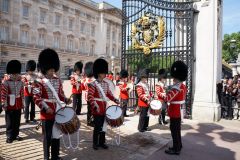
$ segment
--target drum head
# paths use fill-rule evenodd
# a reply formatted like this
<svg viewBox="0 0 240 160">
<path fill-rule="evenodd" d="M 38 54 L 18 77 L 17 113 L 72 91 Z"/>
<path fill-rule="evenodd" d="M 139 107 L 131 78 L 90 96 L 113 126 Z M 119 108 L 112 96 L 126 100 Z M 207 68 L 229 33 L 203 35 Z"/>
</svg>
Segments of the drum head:
<svg viewBox="0 0 240 160">
<path fill-rule="evenodd" d="M 106 115 L 108 119 L 116 119 L 122 116 L 122 111 L 121 107 L 113 105 L 113 106 L 108 107 L 106 111 Z"/>
<path fill-rule="evenodd" d="M 153 102 L 152 100 L 150 104 L 151 108 L 151 109 L 156 110 L 158 110 L 162 108 L 162 104 L 161 101 L 157 100 L 153 100 Z"/>
<path fill-rule="evenodd" d="M 69 107 L 66 107 L 63 109 L 58 110 L 55 117 L 55 121 L 60 124 L 62 124 L 68 122 L 73 118 L 75 113 L 73 109 Z"/>
</svg>

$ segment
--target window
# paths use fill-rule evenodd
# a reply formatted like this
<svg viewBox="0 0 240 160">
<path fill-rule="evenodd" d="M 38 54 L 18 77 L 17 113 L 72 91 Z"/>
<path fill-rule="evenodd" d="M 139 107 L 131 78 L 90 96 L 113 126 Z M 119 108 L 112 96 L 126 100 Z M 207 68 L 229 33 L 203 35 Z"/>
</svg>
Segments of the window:
<svg viewBox="0 0 240 160">
<path fill-rule="evenodd" d="M 116 34 L 115 33 L 117 32 L 113 31 L 112 34 L 112 39 L 115 43 L 116 39 Z"/>
<path fill-rule="evenodd" d="M 109 55 L 109 48 L 110 47 L 106 46 L 106 55 Z"/>
<path fill-rule="evenodd" d="M 86 23 L 83 21 L 81 21 L 81 23 L 80 32 L 84 34 L 85 30 Z"/>
<path fill-rule="evenodd" d="M 110 26 L 108 24 L 107 29 L 107 39 L 110 39 Z"/>
<path fill-rule="evenodd" d="M 29 37 L 28 32 L 29 31 L 23 30 L 21 32 L 20 38 L 21 36 L 21 42 L 24 43 L 28 43 L 28 35 Z"/>
<path fill-rule="evenodd" d="M 1 26 L 0 29 L 0 40 L 8 40 L 9 38 L 9 27 L 5 26 Z"/>
<path fill-rule="evenodd" d="M 29 16 L 29 6 L 25 5 L 23 5 L 22 11 L 22 15 L 24 18 L 28 18 Z"/>
<path fill-rule="evenodd" d="M 46 23 L 46 16 L 47 12 L 44 10 L 40 10 L 40 22 L 42 23 Z"/>
<path fill-rule="evenodd" d="M 54 35 L 54 40 L 53 47 L 59 49 L 60 47 L 60 36 L 58 35 Z"/>
<path fill-rule="evenodd" d="M 115 48 L 113 46 L 112 51 L 112 55 L 115 56 L 116 55 L 115 51 Z"/>
<path fill-rule="evenodd" d="M 68 38 L 67 48 L 69 51 L 73 51 L 73 39 L 72 38 Z"/>
<path fill-rule="evenodd" d="M 121 56 L 121 52 L 119 48 L 118 51 L 117 57 L 120 57 Z"/>
<path fill-rule="evenodd" d="M 91 36 L 94 37 L 95 35 L 95 25 L 91 25 Z"/>
<path fill-rule="evenodd" d="M 121 33 L 120 31 L 119 35 L 118 39 L 119 37 L 119 41 L 121 44 L 122 38 Z"/>
<path fill-rule="evenodd" d="M 69 31 L 73 31 L 73 19 L 69 19 Z"/>
<path fill-rule="evenodd" d="M 85 53 L 86 44 L 85 43 L 85 39 L 81 39 L 80 42 L 80 51 L 81 53 Z"/>
<path fill-rule="evenodd" d="M 57 14 L 55 16 L 55 26 L 59 27 L 60 25 L 61 15 Z"/>
<path fill-rule="evenodd" d="M 39 33 L 39 37 L 38 41 L 39 45 L 40 46 L 44 47 L 45 45 L 45 34 L 43 33 Z"/>
<path fill-rule="evenodd" d="M 95 44 L 91 44 L 90 51 L 90 55 L 93 56 L 95 52 Z"/>
<path fill-rule="evenodd" d="M 9 0 L 2 0 L 1 3 L 1 11 L 4 12 L 8 13 L 9 9 Z"/>
</svg>

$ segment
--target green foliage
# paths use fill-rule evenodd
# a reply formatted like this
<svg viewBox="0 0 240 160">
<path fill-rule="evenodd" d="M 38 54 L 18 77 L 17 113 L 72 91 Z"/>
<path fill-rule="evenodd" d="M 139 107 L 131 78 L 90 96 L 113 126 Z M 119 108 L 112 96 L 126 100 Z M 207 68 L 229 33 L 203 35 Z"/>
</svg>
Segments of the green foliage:
<svg viewBox="0 0 240 160">
<path fill-rule="evenodd" d="M 174 57 L 168 56 L 154 56 L 152 53 L 150 56 L 146 56 L 142 53 L 136 53 L 142 55 L 140 56 L 138 55 L 137 57 L 129 58 L 128 60 L 128 64 L 129 70 L 131 73 L 135 73 L 137 72 L 139 68 L 149 68 L 151 73 L 157 73 L 159 69 L 166 68 L 164 69 L 169 69 L 174 61 Z"/>
<path fill-rule="evenodd" d="M 238 55 L 240 52 L 240 32 L 236 32 L 238 33 L 226 34 L 224 36 L 223 44 L 222 53 L 222 57 L 226 62 L 230 62 L 229 61 L 234 59 L 236 60 Z M 232 39 L 236 40 L 236 47 L 234 48 L 229 47 L 231 46 L 231 40 L 234 40 Z"/>
</svg>

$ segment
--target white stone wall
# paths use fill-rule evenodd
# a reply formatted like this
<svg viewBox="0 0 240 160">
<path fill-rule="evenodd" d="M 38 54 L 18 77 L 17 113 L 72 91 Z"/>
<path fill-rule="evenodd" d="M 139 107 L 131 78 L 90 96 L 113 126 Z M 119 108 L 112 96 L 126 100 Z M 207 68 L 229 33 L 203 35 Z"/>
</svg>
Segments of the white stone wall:
<svg viewBox="0 0 240 160">
<path fill-rule="evenodd" d="M 195 3 L 195 8 L 200 12 L 195 15 L 195 45 L 194 43 L 196 60 L 194 68 L 195 68 L 193 85 L 194 87 L 194 101 L 193 105 L 192 114 L 193 119 L 205 120 L 209 121 L 218 120 L 220 119 L 220 107 L 217 96 L 216 88 L 216 84 L 220 81 L 222 68 L 221 67 L 222 63 L 221 58 L 222 57 L 221 50 L 221 43 L 222 23 L 221 25 L 222 16 L 217 10 L 218 0 L 210 0 L 206 1 Z M 219 8 L 222 10 L 222 7 Z M 220 19 L 220 22 L 217 21 Z"/>
</svg>

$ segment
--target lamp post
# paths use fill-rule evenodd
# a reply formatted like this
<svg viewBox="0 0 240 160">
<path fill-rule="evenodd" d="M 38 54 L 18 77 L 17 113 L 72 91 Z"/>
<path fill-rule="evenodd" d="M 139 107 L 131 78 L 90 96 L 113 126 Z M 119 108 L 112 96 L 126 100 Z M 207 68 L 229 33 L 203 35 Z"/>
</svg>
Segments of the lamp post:
<svg viewBox="0 0 240 160">
<path fill-rule="evenodd" d="M 234 60 L 235 63 L 237 57 L 236 56 L 238 55 L 234 55 L 234 52 L 236 48 L 236 41 L 237 40 L 234 39 L 230 40 L 230 51 L 233 53 L 231 53 L 233 57 L 231 60 L 231 64 Z"/>
</svg>

